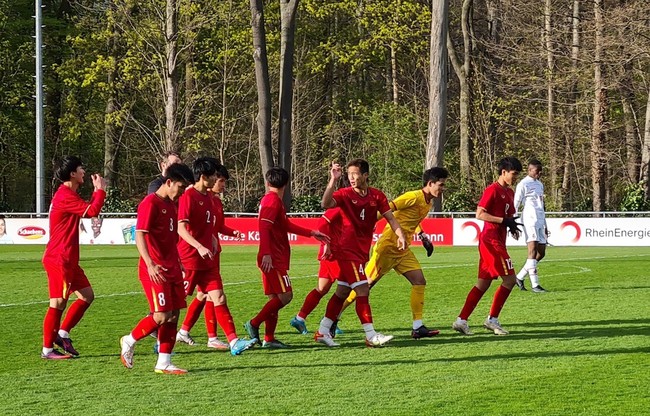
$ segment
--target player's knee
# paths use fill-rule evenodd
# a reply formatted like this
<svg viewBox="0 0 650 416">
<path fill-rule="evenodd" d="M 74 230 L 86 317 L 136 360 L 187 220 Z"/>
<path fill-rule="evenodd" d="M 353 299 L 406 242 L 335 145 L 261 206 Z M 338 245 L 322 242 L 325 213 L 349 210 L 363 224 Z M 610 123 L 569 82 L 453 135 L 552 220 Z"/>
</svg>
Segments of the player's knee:
<svg viewBox="0 0 650 416">
<path fill-rule="evenodd" d="M 293 298 L 293 292 L 288 292 L 278 295 L 278 297 L 283 305 L 288 305 L 286 304 L 290 303 Z"/>
<path fill-rule="evenodd" d="M 543 252 L 538 252 L 538 253 L 536 258 L 538 262 L 539 261 L 543 259 L 545 257 L 545 253 Z"/>
<path fill-rule="evenodd" d="M 49 302 L 49 306 L 52 308 L 60 310 L 66 309 L 65 308 L 67 304 L 67 299 L 61 298 L 51 298 Z"/>
</svg>

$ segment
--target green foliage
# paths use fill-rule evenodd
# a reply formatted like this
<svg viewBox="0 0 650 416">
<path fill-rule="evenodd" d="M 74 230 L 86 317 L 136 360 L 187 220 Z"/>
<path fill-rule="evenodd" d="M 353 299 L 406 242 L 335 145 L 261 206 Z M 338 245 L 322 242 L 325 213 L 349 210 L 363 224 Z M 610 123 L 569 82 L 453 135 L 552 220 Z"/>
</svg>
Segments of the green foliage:
<svg viewBox="0 0 650 416">
<path fill-rule="evenodd" d="M 593 210 L 593 203 L 592 198 L 585 198 L 576 205 L 574 209 L 575 211 L 588 212 Z"/>
<path fill-rule="evenodd" d="M 650 200 L 646 198 L 645 194 L 644 183 L 632 183 L 625 187 L 623 193 L 623 197 L 619 206 L 619 211 L 646 211 L 650 210 Z"/>
<path fill-rule="evenodd" d="M 418 126 L 415 115 L 409 108 L 388 103 L 359 109 L 361 120 L 360 127 L 364 145 L 364 153 L 355 157 L 366 157 L 370 165 L 370 180 L 371 186 L 381 189 L 391 199 L 406 191 L 420 188 L 423 169 L 424 150 L 424 139 L 426 132 L 421 131 L 422 126 Z"/>
<path fill-rule="evenodd" d="M 290 210 L 292 212 L 321 212 L 324 210 L 321 206 L 321 196 L 315 195 L 303 195 L 297 196 L 292 198 Z"/>
<path fill-rule="evenodd" d="M 475 212 L 478 200 L 475 192 L 473 192 L 471 188 L 464 184 L 462 184 L 457 188 L 450 187 L 444 192 L 443 205 L 442 207 L 443 211 L 452 212 Z"/>
<path fill-rule="evenodd" d="M 138 202 L 128 198 L 124 198 L 120 189 L 114 188 L 108 188 L 105 202 L 104 206 L 102 210 L 105 212 L 110 212 L 129 213 L 136 212 L 137 208 Z"/>
</svg>

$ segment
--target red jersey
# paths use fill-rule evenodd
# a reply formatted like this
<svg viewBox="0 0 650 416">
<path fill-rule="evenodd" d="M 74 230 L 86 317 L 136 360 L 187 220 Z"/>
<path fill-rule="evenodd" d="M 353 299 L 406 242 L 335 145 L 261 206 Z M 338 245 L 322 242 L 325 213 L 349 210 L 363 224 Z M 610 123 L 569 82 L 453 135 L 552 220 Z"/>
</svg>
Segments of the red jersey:
<svg viewBox="0 0 650 416">
<path fill-rule="evenodd" d="M 342 231 L 344 227 L 344 217 L 338 207 L 327 209 L 327 211 L 319 218 L 318 230 L 324 234 L 330 236 L 330 245 L 331 259 L 335 259 L 337 253 L 340 249 Z M 318 260 L 322 257 L 324 249 L 324 244 L 321 244 L 318 255 Z"/>
<path fill-rule="evenodd" d="M 217 240 L 217 253 L 220 253 L 222 250 L 219 238 L 219 234 L 230 236 L 235 236 L 235 230 L 225 225 L 225 219 L 224 215 L 223 206 L 221 199 L 217 194 L 213 194 L 213 203 L 215 208 L 214 221 L 214 228 L 213 232 Z"/>
<path fill-rule="evenodd" d="M 49 223 L 50 236 L 42 260 L 59 264 L 79 264 L 79 233 L 80 219 L 98 216 L 106 196 L 105 190 L 94 190 L 90 202 L 86 202 L 71 188 L 62 184 L 55 193 L 50 206 Z"/>
<path fill-rule="evenodd" d="M 145 239 L 149 254 L 153 262 L 167 269 L 171 273 L 165 273 L 165 276 L 176 276 L 175 270 L 180 270 L 179 256 L 177 248 L 178 238 L 177 228 L 178 224 L 177 215 L 177 208 L 174 202 L 170 200 L 160 198 L 157 194 L 153 193 L 145 197 L 138 206 L 137 214 L 136 231 L 141 231 L 145 233 Z M 140 267 L 146 268 L 144 260 L 140 257 Z M 181 278 L 180 273 L 178 273 L 179 280 Z"/>
<path fill-rule="evenodd" d="M 296 225 L 290 222 L 286 216 L 286 212 L 282 201 L 276 192 L 268 192 L 262 199 L 260 203 L 259 219 L 258 223 L 260 236 L 260 242 L 257 260 L 259 268 L 263 255 L 271 255 L 274 269 L 289 270 L 290 258 L 290 248 L 288 236 L 288 232 L 308 237 L 312 235 L 310 230 Z"/>
<path fill-rule="evenodd" d="M 192 187 L 188 187 L 184 193 L 180 196 L 178 207 L 178 222 L 184 222 L 187 226 L 189 232 L 197 241 L 210 250 L 213 250 L 213 231 L 216 212 L 213 201 L 213 196 L 209 193 L 203 194 Z M 179 235 L 178 242 L 178 251 L 183 265 L 186 269 L 193 270 L 202 270 L 211 269 L 214 265 L 214 260 L 209 258 L 202 258 L 199 254 L 197 249 L 193 247 L 181 237 Z"/>
<path fill-rule="evenodd" d="M 511 217 L 515 214 L 514 199 L 514 191 L 510 188 L 501 186 L 498 182 L 494 182 L 486 188 L 478 204 L 478 207 L 484 208 L 487 213 L 493 216 L 500 217 Z M 484 222 L 483 228 L 479 236 L 483 241 L 490 240 L 497 240 L 505 245 L 507 234 L 507 229 L 503 225 L 489 222 Z"/>
<path fill-rule="evenodd" d="M 350 260 L 364 263 L 368 261 L 370 247 L 372 243 L 374 230 L 378 214 L 384 214 L 390 210 L 387 198 L 383 192 L 375 188 L 369 187 L 365 196 L 360 196 L 351 186 L 337 190 L 333 195 L 334 199 L 350 226 L 344 227 L 340 242 L 340 248 L 336 260 Z"/>
</svg>

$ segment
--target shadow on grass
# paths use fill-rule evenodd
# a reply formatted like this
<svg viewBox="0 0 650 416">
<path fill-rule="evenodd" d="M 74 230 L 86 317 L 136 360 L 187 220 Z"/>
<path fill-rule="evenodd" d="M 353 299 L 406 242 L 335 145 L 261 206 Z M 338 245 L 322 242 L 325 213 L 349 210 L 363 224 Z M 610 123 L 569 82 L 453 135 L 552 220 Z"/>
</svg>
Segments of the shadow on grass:
<svg viewBox="0 0 650 416">
<path fill-rule="evenodd" d="M 438 357 L 426 359 L 400 360 L 387 360 L 359 361 L 349 362 L 344 365 L 347 367 L 390 366 L 397 366 L 407 364 L 464 362 L 489 361 L 515 359 L 527 359 L 561 357 L 574 357 L 594 355 L 602 356 L 611 355 L 643 353 L 650 353 L 650 347 L 626 348 L 605 350 L 573 351 L 539 352 L 512 352 L 505 354 L 496 354 L 472 356 L 460 357 Z M 270 364 L 243 366 L 233 366 L 192 368 L 191 373 L 222 371 L 252 370 L 292 368 L 307 368 L 330 367 L 336 368 L 341 366 L 341 362 L 313 362 L 302 364 L 292 363 L 287 365 L 278 363 L 277 365 Z"/>
</svg>

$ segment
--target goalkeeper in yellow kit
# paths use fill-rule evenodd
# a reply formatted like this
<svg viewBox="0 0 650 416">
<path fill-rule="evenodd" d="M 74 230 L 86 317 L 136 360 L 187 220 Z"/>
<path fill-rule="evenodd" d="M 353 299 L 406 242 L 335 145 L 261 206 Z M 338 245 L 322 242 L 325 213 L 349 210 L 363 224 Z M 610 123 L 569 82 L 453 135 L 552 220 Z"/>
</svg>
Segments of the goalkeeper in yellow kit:
<svg viewBox="0 0 650 416">
<path fill-rule="evenodd" d="M 412 284 L 410 301 L 413 318 L 412 337 L 416 339 L 435 336 L 440 331 L 428 329 L 422 322 L 426 281 L 420 264 L 415 255 L 409 248 L 405 250 L 399 250 L 397 246 L 397 237 L 388 224 L 384 229 L 381 236 L 373 248 L 371 257 L 365 268 L 365 272 L 372 288 L 383 276 L 393 269 L 398 273 L 402 275 Z M 445 168 L 434 167 L 425 171 L 423 175 L 423 189 L 407 192 L 390 202 L 390 206 L 404 233 L 407 246 L 417 232 L 429 257 L 433 251 L 433 245 L 420 227 L 421 220 L 425 219 L 432 208 L 432 200 L 441 196 L 444 190 L 445 182 L 449 174 Z M 353 290 L 348 298 L 342 310 L 355 300 L 356 294 Z"/>
</svg>

